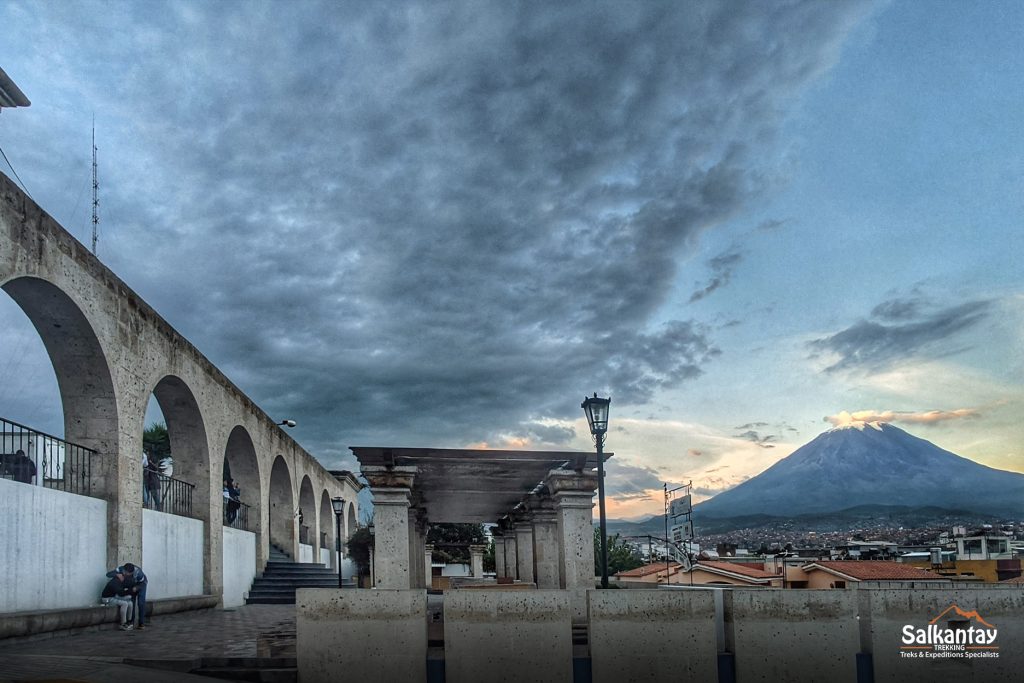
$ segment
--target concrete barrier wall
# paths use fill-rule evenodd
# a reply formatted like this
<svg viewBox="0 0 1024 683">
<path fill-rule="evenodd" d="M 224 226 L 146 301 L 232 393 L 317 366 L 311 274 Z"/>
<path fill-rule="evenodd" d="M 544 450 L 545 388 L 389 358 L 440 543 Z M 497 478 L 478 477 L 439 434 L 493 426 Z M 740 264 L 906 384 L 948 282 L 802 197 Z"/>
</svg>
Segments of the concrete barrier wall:
<svg viewBox="0 0 1024 683">
<path fill-rule="evenodd" d="M 245 596 L 249 590 L 256 574 L 256 535 L 252 532 L 222 526 L 223 532 L 222 552 L 223 556 L 223 607 L 233 607 L 243 605 Z"/>
<path fill-rule="evenodd" d="M 444 595 L 445 651 L 445 671 L 447 683 L 467 683 L 480 681 L 518 683 L 524 681 L 562 683 L 572 680 L 572 613 L 568 591 L 557 590 L 537 590 L 509 591 L 482 589 L 446 591 Z"/>
<path fill-rule="evenodd" d="M 735 655 L 736 681 L 740 683 L 785 681 L 789 683 L 809 682 L 856 683 L 856 655 L 860 650 L 859 623 L 857 617 L 857 590 L 781 590 L 736 590 L 724 592 L 726 645 Z"/>
<path fill-rule="evenodd" d="M 300 543 L 299 546 L 298 562 L 305 563 L 314 563 L 314 548 L 310 545 Z"/>
<path fill-rule="evenodd" d="M 717 673 L 714 594 L 710 591 L 654 591 L 590 590 L 588 594 L 592 680 L 596 683 L 618 683 L 630 681 L 715 681 Z"/>
<path fill-rule="evenodd" d="M 870 600 L 866 610 L 862 604 L 861 617 L 870 633 L 870 644 L 877 683 L 916 680 L 968 680 L 989 683 L 1024 680 L 1024 650 L 1020 647 L 1024 639 L 1024 586 L 985 585 L 959 589 L 921 588 L 910 589 L 890 588 L 869 589 Z M 985 627 L 974 618 L 962 616 L 973 612 L 997 629 L 994 651 L 967 650 L 976 657 L 967 658 L 945 658 L 903 657 L 900 651 L 903 627 L 927 628 L 929 622 L 945 613 L 935 625 L 943 628 L 952 620 L 968 620 L 971 627 Z M 960 609 L 960 613 L 950 607 L 954 605 Z M 998 659 L 989 655 L 998 652 Z"/>
<path fill-rule="evenodd" d="M 143 555 L 141 565 L 150 581 L 146 596 L 151 599 L 204 595 L 203 574 L 204 532 L 202 521 L 143 508 Z M 120 558 L 119 563 L 130 562 L 139 563 L 139 558 Z"/>
<path fill-rule="evenodd" d="M 301 683 L 322 683 L 349 680 L 367 683 L 425 682 L 427 642 L 425 590 L 352 590 L 303 588 L 298 590 L 296 607 L 298 676 Z"/>
<path fill-rule="evenodd" d="M 3 503 L 4 517 L 0 530 L 0 613 L 92 606 L 98 603 L 100 593 L 106 582 L 107 503 L 102 500 L 11 481 L 0 478 L 0 499 Z"/>
</svg>

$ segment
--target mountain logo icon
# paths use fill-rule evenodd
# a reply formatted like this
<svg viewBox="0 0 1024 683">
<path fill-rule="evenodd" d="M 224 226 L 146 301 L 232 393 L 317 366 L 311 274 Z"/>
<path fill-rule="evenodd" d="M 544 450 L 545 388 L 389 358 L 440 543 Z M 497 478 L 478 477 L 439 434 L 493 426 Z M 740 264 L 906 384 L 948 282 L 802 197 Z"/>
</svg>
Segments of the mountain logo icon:
<svg viewBox="0 0 1024 683">
<path fill-rule="evenodd" d="M 962 609 L 954 603 L 949 607 L 929 622 L 929 624 L 935 624 L 951 612 L 956 616 L 961 617 L 969 621 L 973 620 L 991 629 L 997 628 L 983 619 L 980 615 L 977 610 L 966 611 Z"/>
</svg>

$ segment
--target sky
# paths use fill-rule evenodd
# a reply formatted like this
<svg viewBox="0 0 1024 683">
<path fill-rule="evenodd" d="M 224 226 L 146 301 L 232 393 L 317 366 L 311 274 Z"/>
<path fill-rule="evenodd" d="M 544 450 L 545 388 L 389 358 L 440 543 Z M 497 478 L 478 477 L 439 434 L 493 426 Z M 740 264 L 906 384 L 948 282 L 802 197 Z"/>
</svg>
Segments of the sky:
<svg viewBox="0 0 1024 683">
<path fill-rule="evenodd" d="M 831 426 L 883 419 L 983 465 L 1024 472 L 1024 230 L 1024 143 L 1018 116 L 1024 109 L 1024 4 L 1009 2 L 392 2 L 6 2 L 0 3 L 0 65 L 33 103 L 0 114 L 0 145 L 32 197 L 81 242 L 90 242 L 91 125 L 95 116 L 100 182 L 99 258 L 274 418 L 296 420 L 292 435 L 326 466 L 357 469 L 349 445 L 590 450 L 593 445 L 579 404 L 586 394 L 610 396 L 609 517 L 634 518 L 662 512 L 662 486 L 692 482 L 698 502 L 754 476 Z M 0 295 L 0 415 L 59 435 L 63 430 L 59 394 L 43 345 L 16 303 Z"/>
</svg>

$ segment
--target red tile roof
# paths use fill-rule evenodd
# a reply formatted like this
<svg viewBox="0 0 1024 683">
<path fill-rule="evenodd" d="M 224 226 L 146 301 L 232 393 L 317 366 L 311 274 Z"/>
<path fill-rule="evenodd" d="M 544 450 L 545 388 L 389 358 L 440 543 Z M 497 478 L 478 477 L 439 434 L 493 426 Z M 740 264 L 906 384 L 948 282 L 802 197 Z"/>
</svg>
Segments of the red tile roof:
<svg viewBox="0 0 1024 683">
<path fill-rule="evenodd" d="M 932 572 L 892 561 L 862 561 L 848 560 L 846 561 L 819 561 L 810 563 L 804 567 L 805 571 L 814 568 L 820 568 L 831 572 L 838 573 L 859 581 L 916 580 L 949 580 Z"/>
<path fill-rule="evenodd" d="M 666 562 L 658 562 L 642 566 L 637 568 L 616 573 L 615 576 L 618 577 L 630 578 L 643 577 L 659 571 L 664 572 L 666 566 Z M 676 569 L 680 568 L 678 564 L 673 562 L 672 564 Z"/>
<path fill-rule="evenodd" d="M 1024 584 L 1024 576 L 1019 576 L 1012 578 L 1008 579 L 998 582 L 1004 584 Z"/>
<path fill-rule="evenodd" d="M 701 560 L 697 563 L 699 567 L 704 567 L 717 569 L 752 578 L 763 579 L 776 578 L 780 578 L 780 574 L 774 574 L 746 564 L 723 561 L 717 561 Z"/>
</svg>

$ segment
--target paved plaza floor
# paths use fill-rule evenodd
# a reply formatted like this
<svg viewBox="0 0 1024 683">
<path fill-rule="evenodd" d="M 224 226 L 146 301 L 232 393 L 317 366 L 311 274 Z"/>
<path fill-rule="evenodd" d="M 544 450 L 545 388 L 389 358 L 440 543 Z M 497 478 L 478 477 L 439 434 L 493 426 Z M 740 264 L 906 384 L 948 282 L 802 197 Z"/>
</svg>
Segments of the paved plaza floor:
<svg viewBox="0 0 1024 683">
<path fill-rule="evenodd" d="M 196 668 L 201 661 L 223 659 L 240 660 L 295 659 L 295 605 L 248 605 L 223 610 L 208 610 L 157 616 L 144 629 L 124 632 L 111 625 L 98 630 L 31 640 L 0 641 L 0 681 L 43 680 L 80 681 L 209 681 L 213 679 L 181 673 Z"/>
</svg>

